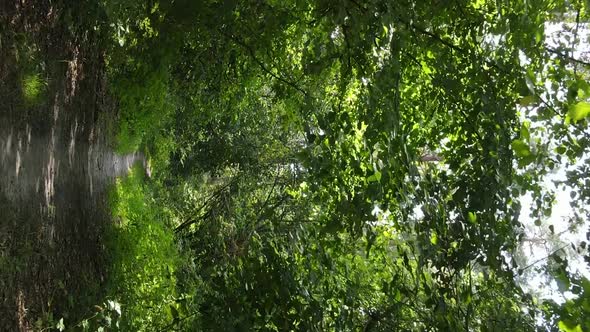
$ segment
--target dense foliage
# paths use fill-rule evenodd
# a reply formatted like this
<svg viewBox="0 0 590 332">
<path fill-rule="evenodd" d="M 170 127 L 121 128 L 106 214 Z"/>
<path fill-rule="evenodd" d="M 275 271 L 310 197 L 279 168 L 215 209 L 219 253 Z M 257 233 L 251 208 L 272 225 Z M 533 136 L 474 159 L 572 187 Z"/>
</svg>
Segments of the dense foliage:
<svg viewBox="0 0 590 332">
<path fill-rule="evenodd" d="M 561 249 L 546 258 L 545 271 L 559 282 L 560 290 L 579 295 L 563 304 L 539 299 L 523 290 L 521 275 L 532 267 L 519 249 L 524 233 L 520 200 L 525 194 L 533 197 L 532 217 L 536 226 L 552 232 L 554 226 L 545 224 L 556 195 L 542 184 L 546 175 L 571 166 L 563 185 L 573 188 L 575 217 L 570 226 L 584 225 L 589 200 L 587 155 L 589 102 L 588 65 L 572 53 L 587 33 L 588 3 L 551 0 L 521 1 L 385 1 L 381 0 L 179 1 L 106 1 L 99 6 L 109 43 L 107 58 L 112 88 L 120 107 L 119 151 L 142 149 L 151 157 L 153 176 L 146 185 L 134 175 L 118 184 L 115 209 L 123 224 L 113 237 L 113 293 L 122 304 L 122 318 L 128 329 L 234 330 L 327 331 L 468 330 L 499 331 L 549 329 L 589 331 L 588 280 L 574 273 Z M 571 36 L 552 45 L 545 30 L 552 25 L 566 24 Z M 571 243 L 580 255 L 587 255 L 586 242 Z"/>
<path fill-rule="evenodd" d="M 121 328 L 125 330 L 132 330 L 134 326 L 150 326 L 158 329 L 158 324 L 165 325 L 161 318 L 165 316 L 171 305 L 176 300 L 176 279 L 175 275 L 179 260 L 173 240 L 173 235 L 166 231 L 170 226 L 161 221 L 166 221 L 166 209 L 155 204 L 149 193 L 148 188 L 142 181 L 143 171 L 137 165 L 125 179 L 118 181 L 111 195 L 111 204 L 117 224 L 112 230 L 108 237 L 107 245 L 113 254 L 110 258 L 115 264 L 111 267 L 109 283 L 107 287 L 109 296 L 124 304 L 127 319 L 122 320 Z M 151 308 L 146 312 L 145 307 Z"/>
</svg>

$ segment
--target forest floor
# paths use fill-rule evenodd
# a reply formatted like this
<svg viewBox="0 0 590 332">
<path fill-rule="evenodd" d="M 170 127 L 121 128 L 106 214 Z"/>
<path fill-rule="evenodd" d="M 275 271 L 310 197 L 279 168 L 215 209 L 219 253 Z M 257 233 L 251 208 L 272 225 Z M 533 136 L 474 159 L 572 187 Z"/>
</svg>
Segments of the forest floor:
<svg viewBox="0 0 590 332">
<path fill-rule="evenodd" d="M 86 316 L 94 303 L 80 303 L 81 299 L 92 301 L 101 297 L 105 276 L 105 249 L 102 243 L 103 233 L 111 218 L 107 204 L 107 194 L 116 176 L 124 175 L 135 161 L 145 161 L 141 153 L 121 156 L 114 153 L 111 130 L 117 115 L 114 100 L 108 96 L 104 54 L 98 34 L 93 29 L 74 22 L 76 9 L 51 5 L 49 1 L 20 1 L 0 1 L 0 331 L 25 331 L 37 329 L 41 321 L 51 321 L 55 312 L 69 316 L 70 320 Z"/>
</svg>

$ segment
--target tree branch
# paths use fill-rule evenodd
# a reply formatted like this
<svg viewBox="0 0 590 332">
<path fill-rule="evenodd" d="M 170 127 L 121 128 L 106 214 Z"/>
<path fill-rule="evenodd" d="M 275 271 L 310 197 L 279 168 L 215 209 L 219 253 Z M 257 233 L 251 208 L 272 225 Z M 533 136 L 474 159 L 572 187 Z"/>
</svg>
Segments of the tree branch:
<svg viewBox="0 0 590 332">
<path fill-rule="evenodd" d="M 222 31 L 221 33 L 235 42 L 242 47 L 247 50 L 251 57 L 259 66 L 262 70 L 276 79 L 282 82 L 296 90 L 302 94 L 306 97 L 308 96 L 308 93 L 294 83 L 274 73 L 269 69 L 265 65 L 262 61 L 257 58 L 254 50 L 248 45 L 244 42 L 238 38 L 232 35 L 228 34 Z"/>
<path fill-rule="evenodd" d="M 200 213 L 204 208 L 208 206 L 210 202 L 219 197 L 223 191 L 230 187 L 233 183 L 233 181 L 230 181 L 230 182 L 220 188 L 205 200 L 205 201 L 200 207 L 196 209 L 194 215 L 182 222 L 180 225 L 175 228 L 175 232 L 177 233 L 191 225 L 195 223 L 198 219 L 196 215 Z"/>
<path fill-rule="evenodd" d="M 574 58 L 566 54 L 565 54 L 558 50 L 550 47 L 549 46 L 545 46 L 545 48 L 548 52 L 556 55 L 563 59 L 576 64 L 580 64 L 586 66 L 586 67 L 590 67 L 590 63 L 576 58 Z"/>
<path fill-rule="evenodd" d="M 438 35 L 429 31 L 426 30 L 412 23 L 407 22 L 402 19 L 400 19 L 401 22 L 405 24 L 412 29 L 417 31 L 422 34 L 426 35 L 448 47 L 456 51 L 463 53 L 465 53 L 464 49 L 456 45 L 455 45 L 451 42 L 444 39 Z"/>
<path fill-rule="evenodd" d="M 567 244 L 555 250 L 545 257 L 539 259 L 530 264 L 525 267 L 520 270 L 523 271 L 533 266 L 542 261 L 547 259 L 559 251 L 569 246 L 569 244 Z"/>
<path fill-rule="evenodd" d="M 459 52 L 463 54 L 467 54 L 466 50 L 459 46 L 452 43 L 451 41 L 443 39 L 442 37 L 421 27 L 407 21 L 399 17 L 398 16 L 398 20 L 409 28 L 420 33 L 429 37 L 451 49 L 455 51 Z M 483 60 L 488 66 L 493 67 L 503 72 L 506 72 L 501 68 L 494 62 L 485 58 L 481 60 Z"/>
</svg>

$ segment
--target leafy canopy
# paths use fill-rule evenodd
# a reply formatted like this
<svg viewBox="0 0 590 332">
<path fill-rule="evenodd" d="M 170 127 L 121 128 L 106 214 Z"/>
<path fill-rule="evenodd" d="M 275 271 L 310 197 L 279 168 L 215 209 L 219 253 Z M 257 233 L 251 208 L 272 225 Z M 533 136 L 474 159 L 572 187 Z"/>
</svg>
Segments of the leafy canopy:
<svg viewBox="0 0 590 332">
<path fill-rule="evenodd" d="M 143 146 L 153 157 L 156 198 L 170 211 L 179 244 L 193 258 L 177 275 L 179 289 L 202 299 L 169 314 L 170 326 L 227 330 L 533 330 L 537 328 L 590 329 L 586 314 L 586 280 L 571 274 L 565 263 L 550 272 L 565 283 L 563 291 L 575 288 L 580 297 L 562 306 L 547 301 L 542 305 L 521 288 L 518 276 L 533 265 L 516 261 L 524 231 L 519 198 L 529 193 L 536 201 L 531 216 L 539 220 L 551 214 L 552 193 L 543 187 L 543 177 L 562 166 L 587 164 L 588 64 L 573 56 L 588 17 L 588 3 L 550 0 L 526 1 L 327 1 L 184 1 L 110 2 L 103 5 L 113 40 L 108 64 L 122 111 L 119 139 L 123 151 Z M 581 218 L 586 215 L 588 167 L 581 166 L 568 174 L 567 182 L 579 197 L 574 207 Z M 548 44 L 547 25 L 575 20 L 571 41 Z"/>
</svg>

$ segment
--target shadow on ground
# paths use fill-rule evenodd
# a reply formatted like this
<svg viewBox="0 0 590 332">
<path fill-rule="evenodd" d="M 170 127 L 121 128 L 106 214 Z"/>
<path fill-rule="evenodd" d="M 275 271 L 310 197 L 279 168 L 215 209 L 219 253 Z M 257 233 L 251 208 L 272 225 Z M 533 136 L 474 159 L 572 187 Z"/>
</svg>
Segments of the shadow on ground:
<svg viewBox="0 0 590 332">
<path fill-rule="evenodd" d="M 93 300 L 100 298 L 105 276 L 105 258 L 101 235 L 108 224 L 107 190 L 115 177 L 126 173 L 133 163 L 144 158 L 140 155 L 117 156 L 112 151 L 107 128 L 115 116 L 113 104 L 107 95 L 103 55 L 100 44 L 101 36 L 92 27 L 97 21 L 85 18 L 88 29 L 81 23 L 63 22 L 76 8 L 60 7 L 47 1 L 3 1 L 0 5 L 0 331 L 33 330 L 38 320 L 58 315 L 72 321 L 88 314 Z"/>
</svg>

